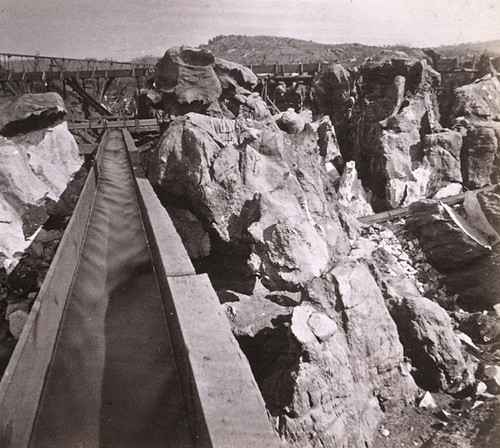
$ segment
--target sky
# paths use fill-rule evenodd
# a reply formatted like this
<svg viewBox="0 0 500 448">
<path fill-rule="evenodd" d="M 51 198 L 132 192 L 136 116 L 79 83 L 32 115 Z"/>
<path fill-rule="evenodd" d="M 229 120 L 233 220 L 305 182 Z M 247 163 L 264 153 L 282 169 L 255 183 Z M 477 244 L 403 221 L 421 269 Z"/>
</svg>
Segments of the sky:
<svg viewBox="0 0 500 448">
<path fill-rule="evenodd" d="M 295 38 L 330 44 L 354 42 L 377 45 L 400 44 L 420 47 L 500 39 L 500 2 L 495 0 L 90 0 L 0 0 L 0 53 L 14 53 L 83 58 L 108 58 L 125 61 L 145 55 L 161 56 L 169 48 L 175 45 L 197 46 L 218 35 L 269 35 Z"/>
</svg>

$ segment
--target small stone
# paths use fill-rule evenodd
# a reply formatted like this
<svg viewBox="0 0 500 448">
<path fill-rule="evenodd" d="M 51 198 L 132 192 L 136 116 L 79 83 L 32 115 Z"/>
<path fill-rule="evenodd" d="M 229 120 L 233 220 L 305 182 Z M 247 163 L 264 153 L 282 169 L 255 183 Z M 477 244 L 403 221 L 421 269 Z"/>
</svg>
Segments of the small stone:
<svg viewBox="0 0 500 448">
<path fill-rule="evenodd" d="M 314 312 L 309 318 L 308 323 L 312 331 L 317 338 L 322 342 L 328 340 L 337 330 L 337 324 L 326 315 Z"/>
<path fill-rule="evenodd" d="M 403 252 L 399 255 L 398 259 L 402 261 L 407 261 L 409 260 L 409 256 L 404 252 Z"/>
<path fill-rule="evenodd" d="M 471 409 L 474 409 L 478 407 L 483 404 L 484 404 L 484 401 L 481 401 L 479 400 L 475 402 Z"/>
<path fill-rule="evenodd" d="M 387 437 L 390 435 L 390 431 L 388 429 L 384 428 L 380 428 L 380 430 L 379 431 L 382 436 Z"/>
<path fill-rule="evenodd" d="M 380 235 L 384 238 L 390 239 L 390 238 L 394 237 L 394 233 L 390 230 L 388 229 L 381 231 Z"/>
<path fill-rule="evenodd" d="M 451 414 L 445 410 L 442 410 L 437 413 L 438 418 L 439 418 L 446 421 L 450 419 Z"/>
<path fill-rule="evenodd" d="M 429 409 L 433 409 L 437 408 L 435 401 L 430 392 L 426 391 L 424 395 L 422 397 L 418 405 L 419 407 Z"/>
<path fill-rule="evenodd" d="M 18 340 L 20 336 L 28 318 L 28 313 L 23 310 L 15 310 L 9 317 L 9 330 L 13 337 Z"/>
<path fill-rule="evenodd" d="M 500 317 L 500 303 L 493 305 L 494 311 L 497 317 Z"/>
<path fill-rule="evenodd" d="M 486 379 L 486 383 L 489 391 L 494 394 L 500 394 L 500 366 L 487 365 L 484 370 L 484 375 Z"/>
<path fill-rule="evenodd" d="M 483 382 L 479 381 L 476 386 L 476 395 L 482 395 L 485 391 L 486 393 L 487 388 L 486 384 Z"/>
</svg>

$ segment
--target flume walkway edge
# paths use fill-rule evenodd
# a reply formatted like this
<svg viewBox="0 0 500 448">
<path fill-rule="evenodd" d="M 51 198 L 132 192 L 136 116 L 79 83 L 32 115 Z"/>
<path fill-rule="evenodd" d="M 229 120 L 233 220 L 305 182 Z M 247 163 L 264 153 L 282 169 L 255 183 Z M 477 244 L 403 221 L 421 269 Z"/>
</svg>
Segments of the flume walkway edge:
<svg viewBox="0 0 500 448">
<path fill-rule="evenodd" d="M 207 276 L 196 274 L 170 219 L 146 179 L 131 177 L 142 218 L 141 224 L 149 249 L 141 254 L 153 260 L 154 271 L 135 268 L 113 288 L 105 287 L 114 275 L 107 266 L 98 266 L 96 261 L 87 264 L 97 270 L 107 270 L 107 280 L 95 289 L 104 292 L 105 303 L 92 303 L 92 297 L 82 300 L 71 296 L 75 291 L 92 289 L 85 274 L 82 285 L 73 273 L 86 263 L 85 235 L 93 233 L 91 209 L 104 213 L 96 192 L 110 165 L 103 164 L 106 145 L 117 145 L 118 137 L 126 144 L 131 160 L 138 155 L 128 131 L 112 130 L 106 132 L 87 182 L 13 356 L 0 385 L 0 447 L 66 446 L 73 434 L 86 434 L 87 446 L 138 446 L 138 440 L 145 438 L 140 446 L 253 447 L 279 447 L 280 442 L 272 427 L 260 393 L 253 378 L 248 362 L 241 352 Z M 64 396 L 64 388 L 80 388 L 74 384 L 78 373 L 72 362 L 80 363 L 94 374 L 84 374 L 78 381 L 100 389 L 87 396 L 79 394 L 91 403 L 86 422 L 65 414 L 78 411 L 79 405 L 71 405 L 63 412 L 56 406 Z M 150 335 L 157 340 L 149 345 L 147 337 L 142 340 L 143 353 L 135 354 L 135 338 L 120 333 L 130 331 L 137 333 L 156 314 L 167 326 L 156 326 Z M 142 275 L 148 278 L 147 284 L 155 283 L 161 300 L 154 305 L 144 305 L 144 282 L 135 289 L 131 286 Z M 164 346 L 169 340 L 171 344 L 174 368 L 178 373 L 176 386 L 165 386 L 167 348 L 155 352 L 154 348 Z M 95 242 L 104 252 L 121 261 L 120 255 L 97 232 Z M 180 410 L 173 426 L 181 432 L 175 438 L 165 422 L 173 407 Z M 94 305 L 100 309 L 101 323 L 85 323 L 85 318 Z M 101 344 L 79 335 L 88 324 L 91 330 L 88 335 L 100 328 Z M 137 410 L 137 425 L 146 428 L 134 427 L 134 402 L 140 401 L 141 393 L 151 394 Z M 174 399 L 157 391 L 176 388 L 179 395 Z M 120 229 L 111 224 L 108 231 L 113 241 Z M 124 329 L 124 322 L 128 322 L 127 311 L 137 322 Z M 128 425 L 130 430 L 129 443 L 121 434 Z M 121 308 L 117 301 L 122 292 L 127 298 Z M 154 402 L 152 409 L 157 413 L 151 419 L 147 404 Z M 65 355 L 64 346 L 68 345 L 75 356 Z M 137 373 L 140 382 L 127 381 Z M 112 366 L 102 377 L 103 366 Z M 74 324 L 80 319 L 82 323 L 74 332 Z M 121 403 L 124 407 L 119 411 L 112 407 Z M 79 340 L 86 339 L 84 346 L 78 348 Z M 144 382 L 153 387 L 140 390 Z M 105 333 L 113 326 L 117 333 Z M 116 191 L 107 199 L 116 200 Z M 123 269 L 117 265 L 114 269 L 123 274 Z M 144 372 L 136 367 L 143 362 Z M 49 410 L 48 417 L 44 421 L 43 413 Z M 119 207 L 107 215 L 119 213 Z M 114 150 L 108 157 L 117 158 Z M 71 313 L 78 317 L 71 321 Z M 119 422 L 109 423 L 114 417 Z M 95 357 L 90 353 L 93 346 Z"/>
</svg>

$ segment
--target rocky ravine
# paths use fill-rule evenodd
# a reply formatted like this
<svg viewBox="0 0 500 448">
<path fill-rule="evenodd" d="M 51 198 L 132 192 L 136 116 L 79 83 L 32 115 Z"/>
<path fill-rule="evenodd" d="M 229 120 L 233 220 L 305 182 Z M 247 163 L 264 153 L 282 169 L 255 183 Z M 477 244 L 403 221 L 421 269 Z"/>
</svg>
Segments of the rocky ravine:
<svg viewBox="0 0 500 448">
<path fill-rule="evenodd" d="M 337 137 L 328 115 L 313 123 L 308 114 L 271 116 L 264 102 L 250 90 L 257 81 L 245 68 L 215 58 L 206 51 L 184 48 L 169 49 L 158 65 L 156 84 L 172 121 L 152 152 L 142 156 L 148 163 L 149 178 L 168 207 L 199 269 L 208 271 L 238 339 L 250 363 L 281 437 L 292 447 L 386 446 L 391 415 L 409 415 L 408 409 L 429 409 L 429 391 L 449 404 L 456 397 L 470 395 L 479 387 L 476 375 L 484 376 L 484 361 L 463 349 L 466 338 L 451 317 L 457 297 L 450 298 L 439 281 L 421 284 L 434 271 L 404 226 L 395 232 L 375 226 L 374 234 L 362 227 L 354 217 L 372 212 L 352 162 L 342 166 L 342 159 L 357 161 L 366 187 L 372 175 L 373 207 L 402 206 L 433 194 L 450 185 L 461 183 L 464 169 L 460 162 L 464 129 L 448 130 L 441 128 L 435 92 L 440 77 L 424 61 L 404 60 L 369 63 L 360 69 L 355 106 L 342 117 L 331 114 L 331 120 L 345 126 Z M 433 430 L 413 439 L 414 446 L 432 442 Z M 333 67 L 339 80 L 335 88 L 341 85 L 342 69 Z M 345 73 L 345 89 L 352 89 L 352 82 Z M 186 95 L 187 85 L 197 85 Z M 437 301 L 448 307 L 448 314 Z"/>
<path fill-rule="evenodd" d="M 141 155 L 149 177 L 173 219 L 198 270 L 208 272 L 238 340 L 250 363 L 283 444 L 292 447 L 492 447 L 499 432 L 498 421 L 500 384 L 498 298 L 498 247 L 500 196 L 499 191 L 469 192 L 463 205 L 449 207 L 424 199 L 497 183 L 499 83 L 492 75 L 456 90 L 444 129 L 436 90 L 440 81 L 427 59 L 386 52 L 350 72 L 334 64 L 315 81 L 314 119 L 309 111 L 298 114 L 290 111 L 273 116 L 254 89 L 258 80 L 250 70 L 194 48 L 170 48 L 156 68 L 156 85 L 165 114 L 171 121 L 154 148 L 145 148 Z M 2 325 L 1 357 L 6 359 L 19 332 L 78 192 L 71 186 L 62 192 L 79 166 L 76 148 L 63 124 L 44 131 L 46 125 L 61 119 L 60 98 L 50 95 L 26 117 L 21 106 L 6 105 L 2 129 L 9 170 L 4 170 L 4 209 L 9 212 L 9 238 L 2 237 L 3 262 L 9 270 L 20 259 L 1 291 L 2 309 L 9 313 L 10 327 Z M 383 224 L 361 225 L 356 218 L 378 210 L 411 204 L 408 218 Z M 57 149 L 63 140 L 73 152 L 62 154 Z M 36 234 L 25 256 L 26 235 Z M 32 132 L 20 135 L 27 118 Z"/>
</svg>

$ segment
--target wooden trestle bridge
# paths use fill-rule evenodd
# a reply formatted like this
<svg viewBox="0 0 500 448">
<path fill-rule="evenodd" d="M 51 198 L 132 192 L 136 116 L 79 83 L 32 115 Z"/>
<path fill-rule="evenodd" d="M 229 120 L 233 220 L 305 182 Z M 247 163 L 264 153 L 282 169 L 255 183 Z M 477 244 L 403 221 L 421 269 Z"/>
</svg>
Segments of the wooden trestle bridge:
<svg viewBox="0 0 500 448">
<path fill-rule="evenodd" d="M 45 90 L 49 84 L 59 83 L 59 89 L 63 90 L 68 86 L 89 105 L 101 115 L 107 117 L 107 123 L 97 120 L 70 124 L 70 129 L 87 131 L 93 129 L 101 130 L 105 127 L 125 127 L 134 132 L 140 131 L 149 132 L 159 127 L 159 123 L 155 123 L 151 120 L 136 120 L 134 116 L 120 117 L 118 120 L 102 101 L 113 80 L 123 78 L 135 79 L 138 88 L 154 76 L 154 65 L 129 62 L 121 62 L 109 60 L 81 59 L 7 53 L 0 53 L 0 84 L 4 95 L 15 95 Z M 271 98 L 271 91 L 278 83 L 311 85 L 315 77 L 329 63 L 299 63 L 289 64 L 251 65 L 247 66 L 262 80 L 262 97 L 277 109 Z M 441 74 L 450 75 L 461 73 L 473 78 L 478 70 L 457 67 L 456 60 L 454 63 L 442 64 L 438 68 Z M 89 94 L 88 88 L 90 82 L 93 86 L 94 95 Z M 119 126 L 116 121 L 122 122 Z"/>
</svg>

